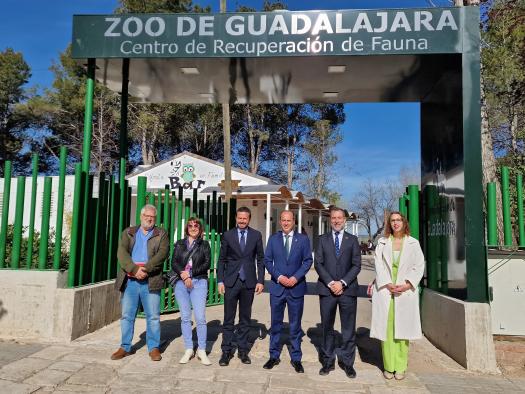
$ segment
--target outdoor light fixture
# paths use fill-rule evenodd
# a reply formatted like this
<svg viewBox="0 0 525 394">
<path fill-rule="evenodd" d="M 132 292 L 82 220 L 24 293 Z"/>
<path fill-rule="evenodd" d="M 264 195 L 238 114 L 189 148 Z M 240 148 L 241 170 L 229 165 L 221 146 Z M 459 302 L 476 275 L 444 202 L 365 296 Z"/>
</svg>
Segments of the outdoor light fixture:
<svg viewBox="0 0 525 394">
<path fill-rule="evenodd" d="M 337 98 L 338 96 L 338 92 L 323 92 L 323 97 L 326 98 Z"/>
<path fill-rule="evenodd" d="M 198 75 L 199 73 L 199 72 L 198 68 L 194 67 L 181 67 L 180 69 L 183 74 L 192 75 Z"/>
<path fill-rule="evenodd" d="M 328 73 L 344 73 L 346 70 L 346 66 L 344 65 L 330 65 L 332 66 L 328 66 Z"/>
</svg>

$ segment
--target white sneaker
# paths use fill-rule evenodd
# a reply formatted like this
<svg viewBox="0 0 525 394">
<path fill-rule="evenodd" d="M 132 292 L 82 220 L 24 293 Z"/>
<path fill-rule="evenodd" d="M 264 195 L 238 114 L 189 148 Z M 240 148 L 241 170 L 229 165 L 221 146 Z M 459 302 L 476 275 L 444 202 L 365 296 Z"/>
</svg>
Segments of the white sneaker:
<svg viewBox="0 0 525 394">
<path fill-rule="evenodd" d="M 207 355 L 205 350 L 202 350 L 198 349 L 197 352 L 197 356 L 203 365 L 210 365 L 212 364 Z"/>
<path fill-rule="evenodd" d="M 192 349 L 187 349 L 184 354 L 182 358 L 179 361 L 180 364 L 185 364 L 189 362 L 190 360 L 194 355 L 194 353 Z"/>
</svg>

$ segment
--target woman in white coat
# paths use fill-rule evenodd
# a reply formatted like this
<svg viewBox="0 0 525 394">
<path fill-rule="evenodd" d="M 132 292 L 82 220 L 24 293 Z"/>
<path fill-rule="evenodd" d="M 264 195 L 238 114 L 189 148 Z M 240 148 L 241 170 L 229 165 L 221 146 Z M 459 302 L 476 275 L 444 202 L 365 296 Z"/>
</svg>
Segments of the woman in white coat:
<svg viewBox="0 0 525 394">
<path fill-rule="evenodd" d="M 405 217 L 398 212 L 392 212 L 389 216 L 385 230 L 385 236 L 378 241 L 375 254 L 375 264 L 376 278 L 372 288 L 372 320 L 370 336 L 381 340 L 384 369 L 384 377 L 389 380 L 394 377 L 398 380 L 404 379 L 407 367 L 409 340 L 414 340 L 422 337 L 419 309 L 419 302 L 418 285 L 423 275 L 425 263 L 423 254 L 418 240 L 410 236 L 408 223 Z"/>
</svg>

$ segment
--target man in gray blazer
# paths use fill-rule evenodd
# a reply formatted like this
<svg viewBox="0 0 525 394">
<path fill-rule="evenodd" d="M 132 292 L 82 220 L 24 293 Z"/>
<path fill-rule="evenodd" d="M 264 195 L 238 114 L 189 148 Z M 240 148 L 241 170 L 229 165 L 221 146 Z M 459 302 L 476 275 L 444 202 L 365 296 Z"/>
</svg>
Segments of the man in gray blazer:
<svg viewBox="0 0 525 394">
<path fill-rule="evenodd" d="M 357 237 L 344 231 L 346 219 L 344 210 L 334 206 L 330 212 L 331 231 L 319 237 L 318 247 L 315 253 L 315 268 L 319 276 L 317 285 L 320 302 L 322 333 L 322 341 L 319 358 L 322 366 L 318 374 L 326 375 L 334 368 L 336 355 L 340 366 L 349 378 L 356 378 L 356 373 L 353 367 L 356 347 L 355 334 L 358 287 L 357 277 L 361 269 L 361 253 Z M 335 342 L 334 325 L 336 310 L 338 306 L 341 321 L 342 343 L 340 348 L 335 349 Z"/>
</svg>

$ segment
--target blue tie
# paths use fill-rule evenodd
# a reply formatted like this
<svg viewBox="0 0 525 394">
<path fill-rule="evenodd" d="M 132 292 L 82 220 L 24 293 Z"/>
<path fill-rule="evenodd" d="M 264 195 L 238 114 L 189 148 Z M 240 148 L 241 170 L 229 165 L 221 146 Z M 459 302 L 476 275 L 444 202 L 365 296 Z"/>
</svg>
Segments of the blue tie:
<svg viewBox="0 0 525 394">
<path fill-rule="evenodd" d="M 335 234 L 335 248 L 336 256 L 338 257 L 340 256 L 340 252 L 339 235 L 339 231 L 336 231 Z"/>
<path fill-rule="evenodd" d="M 241 233 L 240 242 L 239 240 L 241 252 L 244 252 L 246 245 L 245 230 L 241 230 L 240 233 Z M 244 282 L 246 278 L 245 275 L 244 270 L 244 266 L 243 268 L 242 264 L 239 272 L 239 276 L 240 280 Z"/>
</svg>

